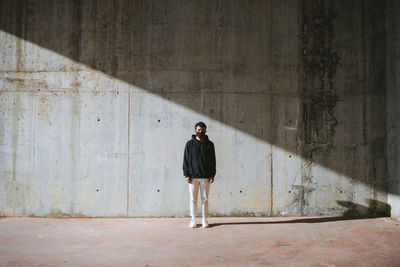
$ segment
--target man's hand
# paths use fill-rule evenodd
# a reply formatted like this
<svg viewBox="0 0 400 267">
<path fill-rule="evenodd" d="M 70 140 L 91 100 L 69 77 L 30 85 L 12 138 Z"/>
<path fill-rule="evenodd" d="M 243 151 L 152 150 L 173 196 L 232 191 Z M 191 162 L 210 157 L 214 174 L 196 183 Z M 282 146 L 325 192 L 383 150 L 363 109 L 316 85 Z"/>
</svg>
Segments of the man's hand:
<svg viewBox="0 0 400 267">
<path fill-rule="evenodd" d="M 213 183 L 214 179 L 214 177 L 212 177 L 209 179 L 210 183 Z"/>
<path fill-rule="evenodd" d="M 189 177 L 184 178 L 186 179 L 186 182 L 190 184 L 191 182 L 192 184 L 191 178 Z"/>
</svg>

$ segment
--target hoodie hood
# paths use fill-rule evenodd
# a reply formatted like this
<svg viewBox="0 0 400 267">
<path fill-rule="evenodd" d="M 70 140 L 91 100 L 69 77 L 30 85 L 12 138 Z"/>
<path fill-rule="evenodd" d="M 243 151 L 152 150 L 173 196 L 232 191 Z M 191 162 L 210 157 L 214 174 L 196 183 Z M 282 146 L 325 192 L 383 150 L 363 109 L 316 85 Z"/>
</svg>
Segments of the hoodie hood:
<svg viewBox="0 0 400 267">
<path fill-rule="evenodd" d="M 208 135 L 204 135 L 204 139 L 200 141 L 199 141 L 196 139 L 196 135 L 194 134 L 192 134 L 192 139 L 197 142 L 207 142 L 209 139 L 208 140 Z"/>
</svg>

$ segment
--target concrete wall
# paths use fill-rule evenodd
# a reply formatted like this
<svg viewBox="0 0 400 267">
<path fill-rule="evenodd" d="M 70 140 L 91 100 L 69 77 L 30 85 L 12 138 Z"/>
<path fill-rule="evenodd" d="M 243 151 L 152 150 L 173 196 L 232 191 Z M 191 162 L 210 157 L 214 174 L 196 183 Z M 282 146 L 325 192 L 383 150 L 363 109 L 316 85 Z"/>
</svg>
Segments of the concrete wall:
<svg viewBox="0 0 400 267">
<path fill-rule="evenodd" d="M 193 132 L 194 124 L 201 120 L 208 124 L 208 135 L 215 145 L 217 157 L 217 174 L 211 188 L 209 202 L 210 215 L 335 215 L 388 213 L 390 208 L 387 204 L 386 117 L 385 27 L 385 5 L 377 1 L 178 1 L 1 1 L 0 6 L 0 108 L 0 216 L 187 216 L 189 212 L 188 185 L 183 181 L 182 162 L 184 145 Z"/>
<path fill-rule="evenodd" d="M 387 152 L 388 174 L 388 203 L 391 207 L 391 216 L 398 218 L 400 218 L 400 153 L 400 120 L 399 122 L 400 114 L 399 104 L 400 102 L 400 71 L 400 20 L 398 15 L 400 11 L 400 3 L 397 1 L 388 1 L 386 6 L 387 14 L 386 18 L 387 26 L 387 51 L 386 55 L 387 59 Z"/>
</svg>

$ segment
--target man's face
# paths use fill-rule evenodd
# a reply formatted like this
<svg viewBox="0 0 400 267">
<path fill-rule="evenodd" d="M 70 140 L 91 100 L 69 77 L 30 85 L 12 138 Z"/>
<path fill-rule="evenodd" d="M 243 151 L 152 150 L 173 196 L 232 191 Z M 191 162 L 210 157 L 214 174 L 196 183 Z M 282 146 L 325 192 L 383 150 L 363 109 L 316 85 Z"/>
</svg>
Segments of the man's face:
<svg viewBox="0 0 400 267">
<path fill-rule="evenodd" d="M 206 129 L 200 126 L 197 126 L 196 130 L 195 128 L 195 132 L 204 132 L 205 134 L 206 130 Z"/>
</svg>

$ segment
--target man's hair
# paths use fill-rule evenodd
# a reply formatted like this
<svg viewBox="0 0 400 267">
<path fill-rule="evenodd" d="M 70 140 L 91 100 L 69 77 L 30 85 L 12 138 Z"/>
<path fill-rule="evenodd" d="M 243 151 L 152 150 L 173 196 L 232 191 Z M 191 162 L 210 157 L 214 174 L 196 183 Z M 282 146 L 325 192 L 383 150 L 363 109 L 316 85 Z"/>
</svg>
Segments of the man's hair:
<svg viewBox="0 0 400 267">
<path fill-rule="evenodd" d="M 207 128 L 206 124 L 203 122 L 200 122 L 196 123 L 196 124 L 194 128 L 196 130 L 198 126 L 199 126 L 205 129 Z"/>
</svg>

